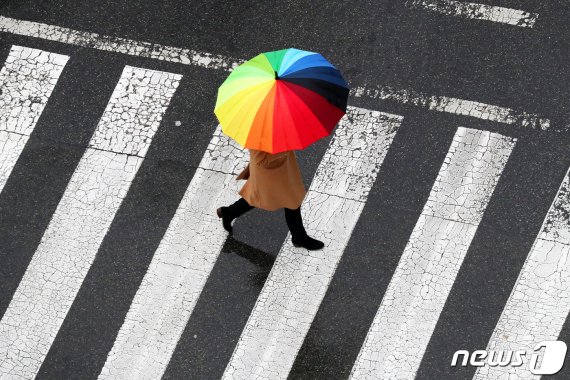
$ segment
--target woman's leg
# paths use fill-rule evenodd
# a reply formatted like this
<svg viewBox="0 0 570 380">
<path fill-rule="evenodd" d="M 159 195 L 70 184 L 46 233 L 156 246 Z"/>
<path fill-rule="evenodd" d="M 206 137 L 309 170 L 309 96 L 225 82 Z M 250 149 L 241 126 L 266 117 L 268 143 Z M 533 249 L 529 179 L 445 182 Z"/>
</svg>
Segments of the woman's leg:
<svg viewBox="0 0 570 380">
<path fill-rule="evenodd" d="M 248 204 L 248 202 L 243 198 L 241 198 L 226 208 L 228 211 L 230 217 L 236 218 L 255 207 Z M 222 210 L 223 213 L 226 210 Z"/>
<path fill-rule="evenodd" d="M 312 238 L 307 234 L 303 224 L 300 207 L 295 209 L 284 208 L 286 222 L 291 233 L 293 245 L 297 246 L 301 246 L 306 248 L 310 250 L 316 250 L 320 249 L 324 247 L 324 243 L 318 240 Z"/>
<path fill-rule="evenodd" d="M 221 207 L 216 210 L 218 217 L 222 218 L 224 228 L 231 234 L 233 230 L 231 223 L 234 219 L 240 216 L 255 207 L 248 204 L 248 203 L 244 198 L 240 198 L 234 203 L 227 207 Z"/>
</svg>

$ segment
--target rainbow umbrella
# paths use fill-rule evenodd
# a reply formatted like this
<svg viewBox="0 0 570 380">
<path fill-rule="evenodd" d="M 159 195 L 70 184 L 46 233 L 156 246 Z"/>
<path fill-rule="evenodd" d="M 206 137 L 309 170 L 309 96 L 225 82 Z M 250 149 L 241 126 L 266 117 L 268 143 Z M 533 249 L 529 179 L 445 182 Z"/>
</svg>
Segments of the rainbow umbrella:
<svg viewBox="0 0 570 380">
<path fill-rule="evenodd" d="M 346 111 L 349 88 L 339 71 L 320 54 L 291 48 L 270 52 L 262 53 L 234 69 L 218 90 L 218 95 L 214 112 L 222 127 L 222 131 L 233 139 L 243 147 L 274 153 L 290 150 L 299 150 L 324 137 L 329 135 Z"/>
</svg>

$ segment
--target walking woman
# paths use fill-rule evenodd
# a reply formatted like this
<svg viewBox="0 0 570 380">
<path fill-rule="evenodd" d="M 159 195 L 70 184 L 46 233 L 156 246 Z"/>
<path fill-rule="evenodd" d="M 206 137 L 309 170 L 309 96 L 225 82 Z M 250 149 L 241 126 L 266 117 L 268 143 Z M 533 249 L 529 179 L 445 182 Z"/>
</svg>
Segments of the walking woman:
<svg viewBox="0 0 570 380">
<path fill-rule="evenodd" d="M 232 234 L 232 221 L 236 218 L 255 207 L 270 211 L 283 208 L 292 239 L 293 245 L 311 250 L 323 249 L 324 243 L 309 236 L 304 229 L 300 207 L 306 193 L 294 151 L 300 150 L 329 135 L 346 112 L 349 87 L 339 71 L 319 53 L 290 48 L 260 54 L 236 67 L 220 86 L 214 111 L 225 134 L 233 139 L 242 147 L 249 149 L 250 163 L 236 179 L 248 179 L 239 192 L 241 198 L 231 205 L 216 210 L 226 230 Z"/>
<path fill-rule="evenodd" d="M 222 220 L 224 228 L 231 234 L 233 230 L 231 223 L 236 218 L 255 207 L 269 211 L 273 211 L 283 208 L 286 222 L 291 234 L 293 246 L 303 247 L 309 250 L 316 250 L 324 248 L 324 243 L 309 236 L 305 231 L 302 220 L 300 207 L 306 193 L 301 174 L 294 151 L 286 151 L 274 154 L 249 148 L 250 163 L 235 179 L 248 179 L 239 192 L 242 197 L 228 207 L 221 207 L 217 209 L 217 214 Z"/>
</svg>

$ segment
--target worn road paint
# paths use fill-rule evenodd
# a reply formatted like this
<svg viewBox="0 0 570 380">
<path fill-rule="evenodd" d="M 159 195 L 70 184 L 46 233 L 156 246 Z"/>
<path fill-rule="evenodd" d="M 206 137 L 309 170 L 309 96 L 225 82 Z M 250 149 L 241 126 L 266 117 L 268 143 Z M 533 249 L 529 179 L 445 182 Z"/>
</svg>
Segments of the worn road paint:
<svg viewBox="0 0 570 380">
<path fill-rule="evenodd" d="M 13 45 L 0 73 L 0 81 L 2 85 L 0 89 L 0 193 L 6 182 L 38 121 L 57 82 L 69 58 L 68 56 L 57 54 L 35 49 Z"/>
<path fill-rule="evenodd" d="M 4 32 L 79 46 L 135 56 L 154 59 L 183 64 L 215 69 L 229 70 L 243 62 L 237 59 L 188 49 L 169 46 L 148 42 L 137 41 L 130 39 L 89 32 L 80 31 L 58 26 L 0 16 L 0 32 Z"/>
<path fill-rule="evenodd" d="M 85 153 L 78 165 L 6 312 L 0 323 L 0 378 L 29 379 L 34 377 L 45 357 L 93 261 L 99 247 L 142 161 L 180 80 L 180 75 L 126 66 Z"/>
<path fill-rule="evenodd" d="M 235 176 L 248 162 L 248 153 L 224 134 L 218 126 L 187 190 L 157 250 L 133 301 L 101 373 L 99 379 L 135 378 L 142 379 L 159 379 L 165 370 L 208 277 L 226 240 L 227 234 L 215 212 L 217 207 L 234 202 L 243 183 L 235 180 Z"/>
<path fill-rule="evenodd" d="M 229 71 L 245 61 L 245 60 L 154 43 L 137 41 L 129 39 L 75 30 L 63 27 L 16 19 L 0 16 L 0 32 L 4 32 L 31 37 L 124 54 L 167 61 L 182 64 Z M 413 90 L 400 90 L 385 86 L 360 86 L 351 89 L 351 96 L 397 101 L 402 104 L 409 104 L 437 111 L 469 116 L 509 124 L 520 124 L 524 126 L 545 130 L 550 128 L 550 120 L 530 113 L 520 112 L 507 108 L 466 100 L 441 96 L 423 94 Z"/>
<path fill-rule="evenodd" d="M 308 234 L 324 241 L 326 247 L 316 252 L 293 247 L 289 233 L 252 312 L 224 374 L 223 379 L 247 379 L 286 378 L 321 302 L 339 261 L 366 202 L 369 192 L 375 181 L 380 167 L 402 120 L 401 116 L 393 115 L 351 107 L 341 122 L 318 168 L 302 207 L 304 223 Z"/>
<path fill-rule="evenodd" d="M 474 3 L 462 1 L 446 0 L 410 0 L 405 3 L 412 8 L 421 8 L 450 16 L 463 17 L 463 18 L 481 20 L 507 24 L 516 26 L 532 28 L 539 16 L 537 13 L 533 13 L 520 10 L 484 4 Z"/>
<path fill-rule="evenodd" d="M 459 127 L 424 208 L 407 244 L 351 372 L 351 379 L 413 379 L 448 295 L 502 171 L 517 140 L 490 132 Z"/>
<path fill-rule="evenodd" d="M 352 88 L 352 95 L 356 97 L 364 97 L 383 100 L 394 101 L 401 104 L 419 107 L 432 111 L 443 112 L 459 115 L 472 117 L 484 120 L 526 127 L 535 129 L 546 130 L 550 128 L 550 120 L 537 115 L 524 112 L 519 112 L 508 108 L 467 100 L 443 96 L 430 95 L 410 89 L 398 89 L 387 86 L 374 86 L 362 87 Z"/>
<path fill-rule="evenodd" d="M 487 365 L 478 369 L 474 379 L 501 379 L 506 378 L 529 379 L 537 379 L 541 376 L 533 375 L 528 368 L 528 359 L 534 353 L 533 349 L 537 343 L 549 340 L 557 340 L 570 310 L 570 232 L 568 215 L 570 215 L 570 170 L 566 176 L 544 221 L 540 232 L 533 245 L 487 347 L 487 351 L 509 351 L 526 350 L 525 364 L 521 366 L 491 367 Z"/>
</svg>

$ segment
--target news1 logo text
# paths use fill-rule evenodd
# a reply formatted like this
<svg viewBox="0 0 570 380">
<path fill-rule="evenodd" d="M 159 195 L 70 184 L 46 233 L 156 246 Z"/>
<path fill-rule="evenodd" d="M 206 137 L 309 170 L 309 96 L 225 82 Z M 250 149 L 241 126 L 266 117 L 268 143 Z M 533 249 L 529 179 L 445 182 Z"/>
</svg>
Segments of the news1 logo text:
<svg viewBox="0 0 570 380">
<path fill-rule="evenodd" d="M 525 350 L 510 351 L 477 350 L 471 353 L 466 350 L 459 350 L 454 353 L 451 363 L 452 367 L 460 366 L 464 367 L 468 365 L 479 367 L 487 366 L 494 367 L 498 366 L 503 367 L 509 366 L 516 367 L 521 367 L 526 361 L 528 364 L 528 369 L 532 374 L 541 375 L 552 375 L 557 373 L 563 368 L 567 350 L 567 346 L 565 342 L 561 341 L 544 341 L 537 344 L 530 353 Z M 542 356 L 542 361 L 538 360 Z M 544 349 L 542 355 L 541 350 Z M 530 360 L 527 359 L 530 355 Z"/>
</svg>

